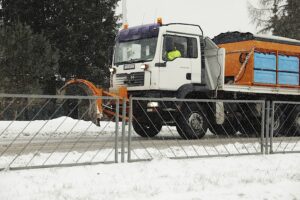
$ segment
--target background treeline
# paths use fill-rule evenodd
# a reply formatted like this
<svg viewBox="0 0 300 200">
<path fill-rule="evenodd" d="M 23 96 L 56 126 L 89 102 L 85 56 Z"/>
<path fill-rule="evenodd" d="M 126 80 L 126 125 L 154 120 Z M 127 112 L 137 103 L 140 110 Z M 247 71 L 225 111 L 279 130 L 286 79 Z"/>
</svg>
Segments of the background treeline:
<svg viewBox="0 0 300 200">
<path fill-rule="evenodd" d="M 109 86 L 109 76 L 108 67 L 111 63 L 112 51 L 115 37 L 118 27 L 118 17 L 115 13 L 115 9 L 119 0 L 91 0 L 87 1 L 77 0 L 0 0 L 0 89 L 0 93 L 24 93 L 47 94 L 55 94 L 56 90 L 64 82 L 58 80 L 69 79 L 73 77 L 87 79 L 105 88 Z M 300 0 L 260 0 L 258 5 L 249 5 L 250 16 L 261 32 L 272 32 L 276 35 L 300 39 Z"/>
<path fill-rule="evenodd" d="M 0 93 L 16 93 L 55 94 L 56 90 L 63 82 L 59 80 L 68 79 L 74 77 L 87 79 L 103 87 L 108 87 L 109 81 L 109 74 L 108 67 L 110 64 L 114 40 L 118 27 L 118 21 L 119 17 L 115 15 L 115 9 L 119 0 L 91 0 L 87 1 L 75 0 L 0 0 L 1 7 L 0 46 Z"/>
<path fill-rule="evenodd" d="M 253 5 L 249 3 L 248 7 L 250 15 L 252 19 L 252 22 L 256 24 L 258 28 L 260 33 L 272 32 L 274 35 L 292 38 L 300 40 L 300 0 L 259 0 L 258 5 Z"/>
</svg>

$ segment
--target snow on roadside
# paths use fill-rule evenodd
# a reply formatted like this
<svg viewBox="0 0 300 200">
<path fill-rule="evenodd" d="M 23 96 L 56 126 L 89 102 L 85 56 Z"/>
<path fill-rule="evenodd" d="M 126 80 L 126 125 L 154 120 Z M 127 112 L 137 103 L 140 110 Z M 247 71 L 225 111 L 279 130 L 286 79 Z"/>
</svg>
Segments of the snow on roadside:
<svg viewBox="0 0 300 200">
<path fill-rule="evenodd" d="M 201 199 L 223 199 L 233 200 L 237 199 L 276 200 L 295 200 L 300 199 L 300 154 L 277 154 L 279 155 L 257 156 L 250 156 L 219 158 L 212 158 L 185 160 L 156 159 L 150 162 L 132 163 L 62 168 L 43 169 L 20 171 L 6 171 L 0 172 L 0 199 L 3 200 L 30 200 L 41 199 L 45 200 L 70 199 L 108 199 L 112 200 L 117 199 L 171 199 L 175 200 L 188 199 L 200 200 Z"/>
<path fill-rule="evenodd" d="M 257 153 L 260 148 L 259 142 L 241 143 L 233 143 L 213 146 L 209 145 L 205 146 L 198 145 L 182 146 L 161 146 L 159 149 L 139 146 L 143 141 L 136 140 L 132 155 L 133 159 L 144 159 L 155 158 L 150 162 L 132 163 L 61 168 L 42 169 L 21 171 L 0 171 L 0 200 L 14 199 L 19 200 L 43 199 L 47 200 L 58 199 L 168 199 L 185 199 L 226 199 L 230 200 L 239 199 L 283 199 L 300 200 L 300 154 L 244 156 L 240 157 L 214 158 L 209 158 L 186 160 L 169 160 L 164 157 L 182 156 L 186 153 L 190 156 L 206 155 L 208 151 L 213 155 L 217 153 L 223 154 L 234 153 Z M 29 139 L 37 134 L 44 138 L 52 137 L 60 139 L 69 134 L 72 137 L 78 137 L 84 132 L 90 136 L 95 136 L 99 134 L 114 134 L 115 122 L 102 122 L 101 127 L 96 126 L 90 122 L 80 121 L 64 117 L 46 121 L 34 121 L 30 123 L 22 121 L 10 122 L 0 121 L 0 140 L 10 140 L 18 136 Z M 98 161 L 114 161 L 113 145 L 110 149 L 105 148 L 95 151 L 88 151 L 84 153 L 75 151 L 68 152 L 54 152 L 56 154 L 37 152 L 22 155 L 14 161 L 13 166 L 36 165 L 42 164 L 48 159 L 47 164 L 57 164 L 63 160 L 63 163 L 81 162 Z M 285 141 L 275 141 L 273 149 L 285 151 L 290 149 L 299 150 L 298 140 L 292 138 Z M 1 156 L 0 167 L 5 167 L 14 159 L 14 155 Z M 163 134 L 170 135 L 169 128 L 164 127 Z"/>
<path fill-rule="evenodd" d="M 63 135 L 70 135 L 74 136 L 79 135 L 85 132 L 90 135 L 104 134 L 110 132 L 108 133 L 114 132 L 115 128 L 115 122 L 103 121 L 101 123 L 101 127 L 97 126 L 90 121 L 79 120 L 73 119 L 69 117 L 60 117 L 55 119 L 49 120 L 23 121 L 0 121 L 0 138 L 13 138 L 17 136 L 24 137 L 32 136 L 37 135 L 40 137 L 46 137 L 50 136 L 53 137 Z"/>
</svg>

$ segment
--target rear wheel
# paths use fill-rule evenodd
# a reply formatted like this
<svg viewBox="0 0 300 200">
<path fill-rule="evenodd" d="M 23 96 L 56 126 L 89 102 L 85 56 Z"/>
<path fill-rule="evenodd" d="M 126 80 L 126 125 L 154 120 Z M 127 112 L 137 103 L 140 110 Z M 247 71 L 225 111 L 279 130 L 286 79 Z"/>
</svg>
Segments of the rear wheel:
<svg viewBox="0 0 300 200">
<path fill-rule="evenodd" d="M 292 136 L 296 135 L 294 136 L 300 136 L 300 111 L 298 111 L 296 116 L 294 120 L 294 126 L 295 132 L 294 130 L 295 134 Z"/>
<path fill-rule="evenodd" d="M 185 139 L 199 139 L 203 137 L 204 137 L 208 128 L 208 125 L 206 113 L 202 106 L 195 104 L 197 103 L 192 103 L 190 104 L 186 104 L 182 106 L 181 111 L 177 119 L 177 130 L 180 136 Z"/>
<path fill-rule="evenodd" d="M 274 118 L 273 131 L 273 136 L 275 137 L 286 136 L 290 133 L 288 133 L 291 129 L 290 124 L 291 126 L 291 119 L 286 119 L 286 114 L 288 114 L 289 110 L 290 109 L 285 108 L 282 106 L 277 106 L 279 107 L 275 108 Z"/>
<path fill-rule="evenodd" d="M 287 135 L 288 136 L 300 136 L 300 105 L 294 105 L 296 106 L 292 108 L 290 112 L 292 112 L 291 116 L 288 121 L 290 122 L 289 127 L 287 127 L 288 132 Z"/>
</svg>

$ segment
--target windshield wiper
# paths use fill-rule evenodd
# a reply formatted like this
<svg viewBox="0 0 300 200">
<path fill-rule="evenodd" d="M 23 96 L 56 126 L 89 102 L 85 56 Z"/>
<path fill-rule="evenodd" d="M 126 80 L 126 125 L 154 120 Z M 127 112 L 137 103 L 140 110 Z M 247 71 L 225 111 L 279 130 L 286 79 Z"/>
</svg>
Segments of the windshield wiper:
<svg viewBox="0 0 300 200">
<path fill-rule="evenodd" d="M 153 59 L 132 59 L 128 61 L 126 61 L 115 63 L 117 65 L 128 64 L 142 62 L 148 62 L 152 60 Z"/>
<path fill-rule="evenodd" d="M 114 64 L 116 65 L 129 64 L 132 62 L 130 61 L 121 61 L 123 62 L 118 62 Z"/>
<path fill-rule="evenodd" d="M 137 62 L 147 62 L 152 61 L 152 59 L 141 59 Z"/>
</svg>

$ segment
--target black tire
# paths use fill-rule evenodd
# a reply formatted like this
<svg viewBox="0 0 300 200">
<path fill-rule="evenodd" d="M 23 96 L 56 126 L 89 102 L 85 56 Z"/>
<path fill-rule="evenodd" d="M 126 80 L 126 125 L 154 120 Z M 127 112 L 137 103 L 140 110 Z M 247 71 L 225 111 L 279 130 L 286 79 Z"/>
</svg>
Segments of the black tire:
<svg viewBox="0 0 300 200">
<path fill-rule="evenodd" d="M 294 105 L 297 107 L 291 106 L 290 105 L 291 109 L 288 111 L 291 112 L 290 116 L 288 120 L 289 124 L 286 127 L 287 131 L 287 135 L 285 136 L 289 136 L 293 137 L 296 136 L 300 136 L 300 105 Z"/>
<path fill-rule="evenodd" d="M 293 119 L 293 132 L 290 132 L 292 133 L 288 136 L 300 136 L 300 110 L 299 108 Z M 300 106 L 298 106 L 299 107 L 300 109 Z"/>
<path fill-rule="evenodd" d="M 135 132 L 142 137 L 149 138 L 155 137 L 161 130 L 162 128 L 162 124 L 158 122 L 153 122 L 149 120 L 150 121 L 141 121 L 133 120 L 133 122 L 132 124 Z"/>
<path fill-rule="evenodd" d="M 177 123 L 178 125 L 176 127 L 180 136 L 184 139 L 200 139 L 205 136 L 206 132 L 208 128 L 208 125 L 206 113 L 204 109 L 201 105 L 197 105 L 196 103 L 184 103 L 181 108 L 181 113 L 179 113 L 177 119 Z"/>
<path fill-rule="evenodd" d="M 289 135 L 289 131 L 287 130 L 291 130 L 291 119 L 286 119 L 286 114 L 288 114 L 289 110 L 287 107 L 286 109 L 283 105 L 276 108 L 275 109 L 274 117 L 273 132 L 273 137 L 287 136 Z"/>
</svg>

